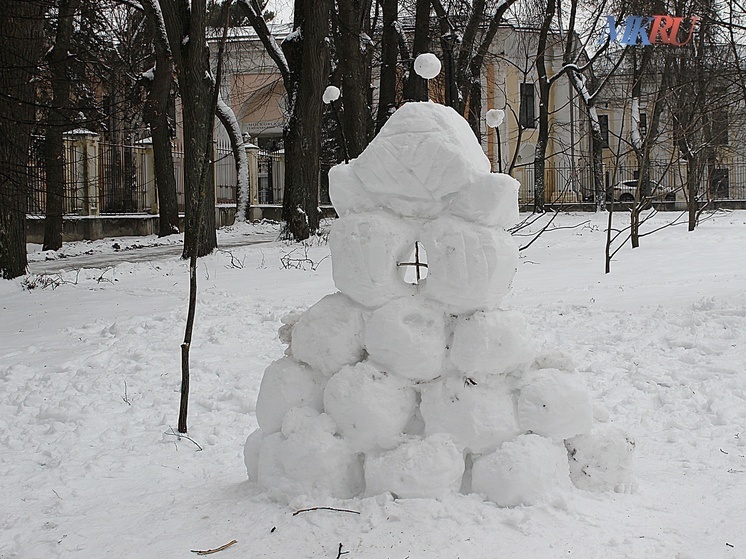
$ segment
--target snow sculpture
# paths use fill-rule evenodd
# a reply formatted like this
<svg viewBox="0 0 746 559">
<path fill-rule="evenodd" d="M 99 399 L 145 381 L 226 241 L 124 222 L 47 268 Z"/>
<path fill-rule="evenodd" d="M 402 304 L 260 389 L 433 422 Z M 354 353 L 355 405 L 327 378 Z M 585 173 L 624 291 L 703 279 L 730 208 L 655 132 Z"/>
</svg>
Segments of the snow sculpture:
<svg viewBox="0 0 746 559">
<path fill-rule="evenodd" d="M 629 446 L 614 430 L 592 430 L 592 408 L 587 389 L 569 362 L 538 356 L 525 319 L 519 313 L 497 308 L 512 282 L 518 260 L 517 246 L 504 228 L 517 221 L 517 181 L 506 175 L 491 173 L 488 161 L 466 121 L 452 109 L 432 103 L 408 103 L 395 112 L 367 149 L 355 160 L 330 171 L 330 194 L 340 216 L 329 234 L 334 283 L 341 293 L 326 296 L 300 316 L 286 316 L 279 337 L 289 345 L 285 357 L 267 367 L 257 402 L 258 429 L 248 437 L 244 453 L 248 476 L 277 500 L 288 501 L 299 495 L 344 498 L 388 492 L 398 498 L 436 498 L 455 491 L 479 492 L 501 506 L 530 505 L 550 498 L 573 483 L 589 491 L 629 487 Z"/>
</svg>

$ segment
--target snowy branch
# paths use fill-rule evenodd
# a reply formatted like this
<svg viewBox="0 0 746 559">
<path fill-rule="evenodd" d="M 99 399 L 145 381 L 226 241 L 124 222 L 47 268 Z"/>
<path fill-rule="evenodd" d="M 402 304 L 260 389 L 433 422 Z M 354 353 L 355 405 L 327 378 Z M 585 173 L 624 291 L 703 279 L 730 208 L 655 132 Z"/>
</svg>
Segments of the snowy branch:
<svg viewBox="0 0 746 559">
<path fill-rule="evenodd" d="M 236 213 L 236 219 L 241 220 L 245 219 L 246 211 L 249 201 L 249 182 L 248 159 L 244 142 L 240 126 L 233 110 L 224 101 L 219 95 L 216 110 L 216 114 L 228 133 L 230 137 L 236 163 L 237 175 L 238 207 Z"/>
<path fill-rule="evenodd" d="M 266 50 L 269 56 L 275 63 L 282 76 L 287 91 L 289 92 L 291 88 L 288 87 L 290 83 L 290 68 L 284 53 L 274 37 L 262 15 L 262 11 L 261 7 L 256 0 L 239 0 L 238 4 L 242 9 Z"/>
</svg>

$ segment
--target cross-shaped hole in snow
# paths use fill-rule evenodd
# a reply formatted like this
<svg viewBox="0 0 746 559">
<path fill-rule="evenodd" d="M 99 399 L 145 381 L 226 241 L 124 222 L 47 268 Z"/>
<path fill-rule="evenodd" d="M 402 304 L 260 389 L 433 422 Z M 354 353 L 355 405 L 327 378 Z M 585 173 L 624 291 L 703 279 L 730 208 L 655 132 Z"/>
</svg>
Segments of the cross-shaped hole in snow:
<svg viewBox="0 0 746 559">
<path fill-rule="evenodd" d="M 417 285 L 427 277 L 428 273 L 427 255 L 425 250 L 421 243 L 415 242 L 413 249 L 405 260 L 401 262 L 397 262 L 398 267 L 404 268 L 403 279 L 407 283 Z"/>
</svg>

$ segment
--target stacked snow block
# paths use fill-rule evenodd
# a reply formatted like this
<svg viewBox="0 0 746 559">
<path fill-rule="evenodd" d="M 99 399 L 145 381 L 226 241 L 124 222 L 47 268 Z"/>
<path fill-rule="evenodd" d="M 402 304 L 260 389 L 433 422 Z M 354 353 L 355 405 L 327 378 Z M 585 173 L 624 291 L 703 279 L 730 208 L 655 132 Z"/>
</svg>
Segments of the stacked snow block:
<svg viewBox="0 0 746 559">
<path fill-rule="evenodd" d="M 244 445 L 248 476 L 277 500 L 286 502 L 300 495 L 344 498 L 388 492 L 399 498 L 435 498 L 457 491 L 481 493 L 502 507 L 536 503 L 571 485 L 571 477 L 585 489 L 605 489 L 627 482 L 629 453 L 615 454 L 613 467 L 604 470 L 604 459 L 594 443 L 591 400 L 580 376 L 570 368 L 542 368 L 535 363 L 536 350 L 524 316 L 497 307 L 509 289 L 518 263 L 518 248 L 505 229 L 517 221 L 517 181 L 506 175 L 490 173 L 490 165 L 465 120 L 450 108 L 431 103 L 409 103 L 400 108 L 359 158 L 330 171 L 330 194 L 340 217 L 334 224 L 330 236 L 334 283 L 340 292 L 326 296 L 300 316 L 285 318 L 280 338 L 288 344 L 286 356 L 270 365 L 264 373 L 256 408 L 258 427 Z M 591 464 L 605 475 L 590 483 L 584 479 Z M 566 442 L 572 438 L 570 469 Z"/>
</svg>

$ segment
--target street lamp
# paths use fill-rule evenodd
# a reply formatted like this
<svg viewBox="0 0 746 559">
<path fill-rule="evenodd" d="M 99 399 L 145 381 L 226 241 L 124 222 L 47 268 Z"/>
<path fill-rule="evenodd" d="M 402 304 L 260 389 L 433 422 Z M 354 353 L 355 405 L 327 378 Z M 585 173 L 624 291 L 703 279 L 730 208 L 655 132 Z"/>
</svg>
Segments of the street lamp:
<svg viewBox="0 0 746 559">
<path fill-rule="evenodd" d="M 336 104 L 334 103 L 340 98 L 340 90 L 336 86 L 330 85 L 325 90 L 322 97 L 323 104 L 330 104 L 333 110 L 341 135 L 343 152 L 344 153 L 345 163 L 349 163 L 349 155 L 347 145 L 346 138 L 342 124 L 340 120 Z"/>
<path fill-rule="evenodd" d="M 499 128 L 504 119 L 505 113 L 502 109 L 489 109 L 486 114 L 485 119 L 488 127 L 494 128 L 496 134 L 498 153 L 498 172 L 503 173 L 502 164 L 501 147 L 500 128 Z"/>
</svg>

